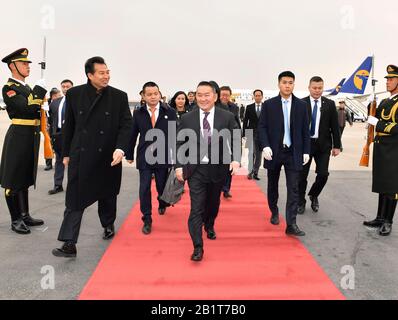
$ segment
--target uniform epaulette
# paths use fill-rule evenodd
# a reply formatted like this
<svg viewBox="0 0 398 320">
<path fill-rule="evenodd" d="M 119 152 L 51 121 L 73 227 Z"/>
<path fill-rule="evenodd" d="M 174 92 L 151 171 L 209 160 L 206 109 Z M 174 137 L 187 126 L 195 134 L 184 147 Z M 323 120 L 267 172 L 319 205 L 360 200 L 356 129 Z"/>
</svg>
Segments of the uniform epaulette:
<svg viewBox="0 0 398 320">
<path fill-rule="evenodd" d="M 9 81 L 9 82 L 6 83 L 7 86 L 11 86 L 14 85 L 18 87 L 21 85 L 19 84 L 18 83 Z"/>
</svg>

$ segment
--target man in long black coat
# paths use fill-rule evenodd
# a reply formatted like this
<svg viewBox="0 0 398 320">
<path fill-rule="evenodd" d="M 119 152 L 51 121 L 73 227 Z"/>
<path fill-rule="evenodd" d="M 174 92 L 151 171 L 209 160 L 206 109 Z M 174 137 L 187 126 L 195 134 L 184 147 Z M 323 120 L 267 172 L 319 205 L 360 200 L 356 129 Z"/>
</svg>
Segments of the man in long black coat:
<svg viewBox="0 0 398 320">
<path fill-rule="evenodd" d="M 114 235 L 114 223 L 116 216 L 116 200 L 120 190 L 122 173 L 122 160 L 127 149 L 132 127 L 132 116 L 129 108 L 127 94 L 108 85 L 110 77 L 108 68 L 103 59 L 99 57 L 95 57 L 88 60 L 85 67 L 89 83 L 70 89 L 66 94 L 66 112 L 63 136 L 64 136 L 63 147 L 64 164 L 68 167 L 68 183 L 66 195 L 66 209 L 58 240 L 64 242 L 63 247 L 52 251 L 54 255 L 60 257 L 76 257 L 76 248 L 83 212 L 89 206 L 98 201 L 98 209 L 101 222 L 104 229 L 104 239 L 111 239 Z"/>
</svg>

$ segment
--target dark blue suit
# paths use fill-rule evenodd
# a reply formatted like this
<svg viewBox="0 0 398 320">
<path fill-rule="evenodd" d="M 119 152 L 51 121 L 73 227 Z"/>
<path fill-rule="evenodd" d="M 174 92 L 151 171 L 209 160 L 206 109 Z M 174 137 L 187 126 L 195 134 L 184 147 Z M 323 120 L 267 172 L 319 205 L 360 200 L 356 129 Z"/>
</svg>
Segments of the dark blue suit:
<svg viewBox="0 0 398 320">
<path fill-rule="evenodd" d="M 279 210 L 277 204 L 279 195 L 278 190 L 278 184 L 280 175 L 281 167 L 284 166 L 286 175 L 288 195 L 286 209 L 286 219 L 288 225 L 296 224 L 296 220 L 298 201 L 298 189 L 299 175 L 303 168 L 303 154 L 310 154 L 310 141 L 309 124 L 306 104 L 301 100 L 292 95 L 290 122 L 291 140 L 292 143 L 290 148 L 285 148 L 283 144 L 284 132 L 284 119 L 281 96 L 275 97 L 265 102 L 260 116 L 258 128 L 258 133 L 261 149 L 268 147 L 272 148 L 273 154 L 272 161 L 264 161 L 264 166 L 268 171 L 268 201 L 271 212 L 274 216 L 279 215 Z"/>
<path fill-rule="evenodd" d="M 168 175 L 168 171 L 171 166 L 172 160 L 171 150 L 173 146 L 169 145 L 168 141 L 169 133 L 169 124 L 173 127 L 174 133 L 176 129 L 176 111 L 165 104 L 160 104 L 159 115 L 156 122 L 155 128 L 152 128 L 151 118 L 146 105 L 142 106 L 133 113 L 133 126 L 130 143 L 126 157 L 127 160 L 134 160 L 134 151 L 139 134 L 140 137 L 137 149 L 136 166 L 140 173 L 140 185 L 139 189 L 140 203 L 140 207 L 143 217 L 144 222 L 152 223 L 151 186 L 152 175 L 155 175 L 156 186 L 158 194 L 159 208 L 164 208 L 169 205 L 159 199 L 164 190 Z M 146 134 L 153 129 L 158 129 L 163 133 L 166 140 L 162 145 L 164 154 L 159 154 L 155 147 L 151 152 L 151 147 L 153 140 L 149 141 L 145 141 Z M 158 156 L 162 158 L 151 165 L 146 158 L 146 153 L 151 153 L 154 157 Z"/>
</svg>

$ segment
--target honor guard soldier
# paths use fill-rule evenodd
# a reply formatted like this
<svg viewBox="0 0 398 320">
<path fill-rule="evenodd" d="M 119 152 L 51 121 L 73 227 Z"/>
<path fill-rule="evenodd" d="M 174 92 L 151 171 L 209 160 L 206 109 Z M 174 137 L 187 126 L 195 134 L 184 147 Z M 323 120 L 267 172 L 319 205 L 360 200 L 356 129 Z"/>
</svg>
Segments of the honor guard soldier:
<svg viewBox="0 0 398 320">
<path fill-rule="evenodd" d="M 0 179 L 1 187 L 5 189 L 5 197 L 10 212 L 12 224 L 11 229 L 19 234 L 30 234 L 29 226 L 39 226 L 45 223 L 41 220 L 33 219 L 29 213 L 28 190 L 29 187 L 36 184 L 38 157 L 40 142 L 40 111 L 46 92 L 44 80 L 40 80 L 33 90 L 25 83 L 25 79 L 30 75 L 30 62 L 28 58 L 28 50 L 24 48 L 16 51 L 3 58 L 2 62 L 6 63 L 11 72 L 12 76 L 2 90 L 2 93 L 7 112 L 11 120 L 11 124 L 5 137 L 2 154 L 0 168 Z"/>
<path fill-rule="evenodd" d="M 388 99 L 383 100 L 377 109 L 375 117 L 370 116 L 368 122 L 375 127 L 376 133 L 374 144 L 373 169 L 373 180 L 372 191 L 379 194 L 379 200 L 377 216 L 375 220 L 363 222 L 365 226 L 379 228 L 379 234 L 383 236 L 387 236 L 391 233 L 394 213 L 396 209 L 398 197 L 398 166 L 397 166 L 398 152 L 398 67 L 390 64 L 387 68 L 387 90 L 392 96 Z"/>
</svg>

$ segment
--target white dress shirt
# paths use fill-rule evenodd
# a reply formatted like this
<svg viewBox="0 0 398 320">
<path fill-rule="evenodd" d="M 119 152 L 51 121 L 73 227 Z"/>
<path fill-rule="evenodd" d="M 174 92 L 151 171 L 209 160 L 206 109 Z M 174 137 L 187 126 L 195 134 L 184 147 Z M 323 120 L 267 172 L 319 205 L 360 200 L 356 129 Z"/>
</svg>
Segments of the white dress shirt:
<svg viewBox="0 0 398 320">
<path fill-rule="evenodd" d="M 58 110 L 58 129 L 61 129 L 63 124 L 62 121 L 62 113 L 65 103 L 66 97 L 64 96 L 60 102 Z"/>
<path fill-rule="evenodd" d="M 11 77 L 11 79 L 23 85 L 24 86 L 28 85 L 26 83 L 22 81 Z"/>
<path fill-rule="evenodd" d="M 160 104 L 159 102 L 155 109 L 155 124 L 157 121 L 159 116 Z M 147 110 L 149 114 L 150 118 L 152 118 L 152 113 L 150 108 L 147 104 Z"/>
<path fill-rule="evenodd" d="M 397 96 L 398 96 L 398 94 L 396 94 L 392 96 L 388 99 L 392 100 L 393 99 Z"/>
<path fill-rule="evenodd" d="M 321 98 L 317 99 L 312 98 L 314 97 L 310 97 L 311 105 L 311 113 L 310 130 L 311 128 L 312 118 L 312 114 L 314 110 L 315 104 L 315 100 L 316 100 L 318 101 L 317 106 L 318 104 L 318 108 L 316 121 L 315 134 L 310 138 L 317 139 L 319 136 L 319 130 L 321 114 L 322 101 Z"/>
</svg>

